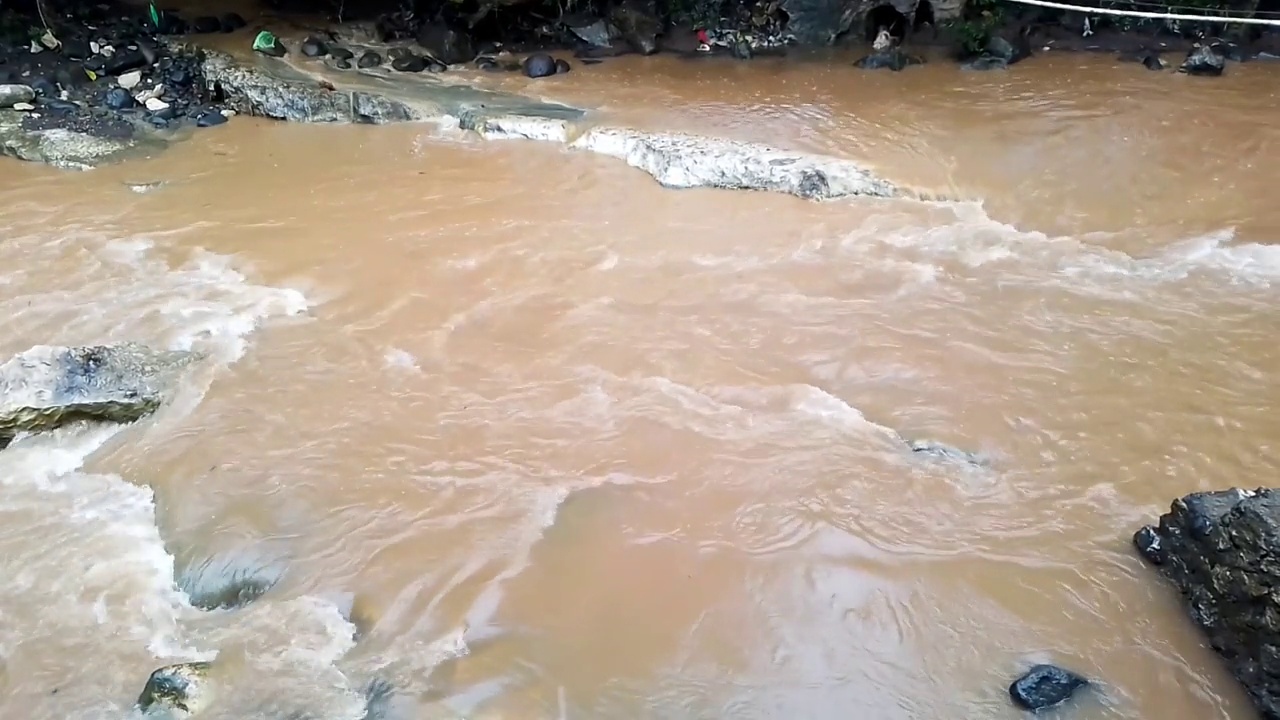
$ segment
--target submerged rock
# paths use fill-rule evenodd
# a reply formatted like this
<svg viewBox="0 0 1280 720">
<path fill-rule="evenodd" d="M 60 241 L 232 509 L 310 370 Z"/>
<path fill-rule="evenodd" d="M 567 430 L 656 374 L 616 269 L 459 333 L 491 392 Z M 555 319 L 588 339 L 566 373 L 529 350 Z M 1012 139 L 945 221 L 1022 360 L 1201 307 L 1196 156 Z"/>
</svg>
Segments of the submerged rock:
<svg viewBox="0 0 1280 720">
<path fill-rule="evenodd" d="M 900 71 L 909 66 L 924 63 L 923 59 L 908 54 L 901 49 L 894 47 L 885 50 L 874 52 L 860 59 L 853 64 L 857 67 L 868 70 L 881 69 L 889 69 L 895 71 Z"/>
<path fill-rule="evenodd" d="M 38 346 L 13 358 L 0 367 L 0 445 L 7 445 L 17 433 L 49 431 L 71 422 L 84 419 L 120 423 L 133 422 L 153 412 L 164 402 L 176 379 L 177 371 L 191 363 L 197 356 L 190 352 L 154 350 L 138 344 L 126 343 L 112 346 L 73 347 Z"/>
<path fill-rule="evenodd" d="M 1009 63 L 1002 58 L 988 55 L 984 55 L 966 62 L 961 65 L 961 70 L 978 71 L 985 71 L 1002 69 L 1006 69 Z"/>
<path fill-rule="evenodd" d="M 1226 56 L 1222 53 L 1217 45 L 1202 45 L 1191 50 L 1179 69 L 1180 72 L 1196 76 L 1221 76 L 1225 70 Z"/>
<path fill-rule="evenodd" d="M 206 51 L 202 68 L 206 83 L 212 89 L 220 89 L 228 105 L 238 113 L 299 122 L 354 122 L 379 124 L 422 119 L 420 113 L 405 103 L 381 95 L 357 91 L 334 92 L 308 81 L 288 82 L 264 73 L 256 68 L 240 64 L 228 55 L 214 51 Z"/>
<path fill-rule="evenodd" d="M 555 62 L 556 74 L 564 74 L 570 72 L 572 68 L 569 62 L 563 59 L 556 59 Z"/>
<path fill-rule="evenodd" d="M 970 452 L 931 440 L 912 440 L 907 443 L 912 453 L 929 457 L 936 459 L 962 463 L 980 467 L 987 465 L 982 457 L 975 453 Z"/>
<path fill-rule="evenodd" d="M 368 69 L 382 65 L 383 60 L 382 56 L 376 52 L 372 51 L 366 51 L 360 55 L 357 61 L 357 67 L 364 69 Z"/>
<path fill-rule="evenodd" d="M 1009 694 L 1014 703 L 1024 709 L 1035 711 L 1046 709 L 1065 702 L 1078 690 L 1088 685 L 1088 680 L 1072 672 L 1053 665 L 1041 664 L 1033 667 L 1012 683 L 1009 688 Z"/>
<path fill-rule="evenodd" d="M 300 45 L 299 50 L 305 57 L 322 57 L 328 54 L 328 46 L 321 40 L 313 36 L 305 39 Z"/>
<path fill-rule="evenodd" d="M 419 73 L 427 69 L 428 64 L 426 59 L 415 55 L 410 54 L 395 58 L 391 64 L 392 69 L 400 72 Z"/>
<path fill-rule="evenodd" d="M 540 53 L 529 56 L 525 59 L 522 66 L 524 74 L 530 78 L 539 78 L 551 76 L 556 74 L 556 61 L 550 55 Z"/>
<path fill-rule="evenodd" d="M 350 61 L 355 57 L 353 52 L 345 47 L 336 47 L 336 46 L 329 49 L 329 56 L 340 61 Z"/>
<path fill-rule="evenodd" d="M 205 610 L 232 609 L 242 607 L 263 596 L 279 582 L 284 574 L 284 567 L 281 563 L 268 561 L 253 555 L 232 553 L 209 558 L 187 569 L 178 579 L 178 587 L 187 594 L 192 606 Z"/>
<path fill-rule="evenodd" d="M 1173 502 L 1170 511 L 1162 516 L 1157 527 L 1142 528 L 1134 538 L 1144 556 L 1156 563 L 1179 590 L 1192 620 L 1205 632 L 1210 643 L 1248 693 L 1262 718 L 1280 718 L 1280 489 L 1243 490 L 1233 489 L 1224 491 L 1193 493 Z"/>
<path fill-rule="evenodd" d="M 835 158 L 785 151 L 759 144 L 679 134 L 658 134 L 618 128 L 596 128 L 574 141 L 570 146 L 622 159 L 632 166 L 645 171 L 666 187 L 679 188 L 705 187 L 762 190 L 791 194 L 802 198 L 819 200 L 850 196 L 896 197 L 901 193 L 893 184 L 875 177 L 855 163 Z"/>
<path fill-rule="evenodd" d="M 365 700 L 365 713 L 360 720 L 391 720 L 395 693 L 394 685 L 384 679 L 378 678 L 371 681 L 366 687 L 364 692 Z"/>
<path fill-rule="evenodd" d="M 137 701 L 137 707 L 146 714 L 159 710 L 167 711 L 171 714 L 180 713 L 179 717 L 195 715 L 208 706 L 211 696 L 208 678 L 212 665 L 207 662 L 192 662 L 166 666 L 153 671 Z"/>
</svg>

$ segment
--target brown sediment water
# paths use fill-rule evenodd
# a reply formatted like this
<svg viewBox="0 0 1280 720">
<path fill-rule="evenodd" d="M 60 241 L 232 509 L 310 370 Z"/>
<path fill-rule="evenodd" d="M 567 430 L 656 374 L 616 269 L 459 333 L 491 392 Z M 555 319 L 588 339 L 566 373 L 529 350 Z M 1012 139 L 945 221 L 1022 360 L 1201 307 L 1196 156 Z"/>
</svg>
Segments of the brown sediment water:
<svg viewBox="0 0 1280 720">
<path fill-rule="evenodd" d="M 861 160 L 889 179 L 969 201 L 848 200 L 816 203 L 771 193 L 665 189 L 619 161 L 536 142 L 490 142 L 437 126 L 297 126 L 240 118 L 149 159 L 77 174 L 6 162 L 0 175 L 0 355 L 38 344 L 131 340 L 211 351 L 212 359 L 156 418 L 125 430 L 77 429 L 18 441 L 0 460 L 0 718 L 123 718 L 150 671 L 162 663 L 219 655 L 218 696 L 202 718 L 360 718 L 359 688 L 376 676 L 394 684 L 406 718 L 1016 718 L 1004 688 L 1031 661 L 1056 661 L 1098 681 L 1069 714 L 1081 718 L 1249 719 L 1252 710 L 1163 585 L 1130 551 L 1128 536 L 1187 491 L 1273 483 L 1275 438 L 1280 210 L 1273 202 L 1277 69 L 1244 64 L 1216 81 L 1153 73 L 1098 57 L 1046 54 L 1003 74 L 966 74 L 941 62 L 898 74 L 856 72 L 842 59 L 730 61 L 621 58 L 544 81 L 471 73 L 479 85 L 588 107 L 611 124 L 736 138 Z M 282 576 L 266 597 L 238 611 L 199 612 L 172 588 L 175 576 L 211 557 Z M 896 436 L 941 441 L 983 455 L 982 467 L 905 454 Z"/>
</svg>

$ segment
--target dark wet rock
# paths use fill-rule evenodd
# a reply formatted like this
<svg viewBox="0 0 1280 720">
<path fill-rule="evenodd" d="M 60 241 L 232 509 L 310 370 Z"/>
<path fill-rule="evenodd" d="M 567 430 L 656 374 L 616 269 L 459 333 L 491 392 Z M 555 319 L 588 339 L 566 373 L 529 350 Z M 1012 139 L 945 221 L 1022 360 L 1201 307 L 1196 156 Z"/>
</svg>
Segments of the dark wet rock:
<svg viewBox="0 0 1280 720">
<path fill-rule="evenodd" d="M 319 39 L 313 36 L 305 39 L 299 47 L 299 51 L 306 57 L 322 57 L 328 54 L 328 48 L 326 43 Z"/>
<path fill-rule="evenodd" d="M 132 96 L 128 90 L 118 87 L 113 87 L 105 95 L 104 100 L 104 104 L 107 108 L 118 111 L 136 107 L 137 103 L 136 99 Z"/>
<path fill-rule="evenodd" d="M 494 58 L 488 57 L 481 57 L 476 60 L 475 65 L 477 69 L 489 72 L 500 72 L 503 68 Z"/>
<path fill-rule="evenodd" d="M 353 51 L 343 47 L 336 46 L 329 48 L 329 55 L 336 60 L 344 60 L 349 61 L 355 58 Z"/>
<path fill-rule="evenodd" d="M 36 77 L 30 83 L 30 87 L 38 97 L 54 97 L 58 96 L 58 89 L 55 83 L 50 79 L 43 77 Z"/>
<path fill-rule="evenodd" d="M 868 70 L 883 69 L 889 69 L 895 71 L 900 71 L 909 66 L 923 63 L 923 59 L 910 55 L 898 47 L 894 47 L 885 50 L 874 52 L 860 59 L 853 64 L 857 67 Z"/>
<path fill-rule="evenodd" d="M 1157 53 L 1149 53 L 1143 57 L 1141 62 L 1148 70 L 1159 71 L 1164 69 L 1164 63 Z"/>
<path fill-rule="evenodd" d="M 186 34 L 190 29 L 188 23 L 182 18 L 172 11 L 162 11 L 158 28 L 159 32 L 170 35 L 179 35 Z"/>
<path fill-rule="evenodd" d="M 136 69 L 141 68 L 147 64 L 147 58 L 141 50 L 123 50 L 117 52 L 106 60 L 102 68 L 102 74 L 109 75 L 118 75 Z"/>
<path fill-rule="evenodd" d="M 81 111 L 81 106 L 75 102 L 58 98 L 50 98 L 48 99 L 42 99 L 39 104 L 39 108 L 43 112 L 61 116 L 69 115 Z"/>
<path fill-rule="evenodd" d="M 164 84 L 167 88 L 176 89 L 186 88 L 192 85 L 195 78 L 193 73 L 189 68 L 178 66 L 180 67 L 171 67 L 164 75 Z"/>
<path fill-rule="evenodd" d="M 166 666 L 153 671 L 137 701 L 137 707 L 145 713 L 164 712 L 179 712 L 190 715 L 198 713 L 207 706 L 210 699 L 209 676 L 213 664 L 206 662 L 192 662 Z"/>
<path fill-rule="evenodd" d="M 172 119 L 164 114 L 159 112 L 149 114 L 146 118 L 148 123 L 157 129 L 163 129 L 168 128 Z"/>
<path fill-rule="evenodd" d="M 198 357 L 188 352 L 158 351 L 132 342 L 108 346 L 74 347 L 37 346 L 0 365 L 0 444 L 8 444 L 17 433 L 49 431 L 78 420 L 131 423 L 153 413 L 172 391 L 178 371 Z"/>
<path fill-rule="evenodd" d="M 623 40 L 637 52 L 643 55 L 651 55 L 658 51 L 658 37 L 661 33 L 662 27 L 653 0 L 621 0 L 612 6 L 608 19 L 618 30 Z"/>
<path fill-rule="evenodd" d="M 912 440 L 906 443 L 913 454 L 934 459 L 967 464 L 977 466 L 986 466 L 986 462 L 980 455 L 932 440 Z"/>
<path fill-rule="evenodd" d="M 209 34 L 222 32 L 223 27 L 222 23 L 218 18 L 210 16 L 202 16 L 194 19 L 191 23 L 191 32 L 198 34 Z"/>
<path fill-rule="evenodd" d="M 401 47 L 393 47 L 387 49 L 386 56 L 389 61 L 393 61 L 404 58 L 409 57 L 415 54 L 407 48 Z"/>
<path fill-rule="evenodd" d="M 352 68 L 351 61 L 346 59 L 339 59 L 330 57 L 326 64 L 330 67 L 340 70 L 348 70 Z"/>
<path fill-rule="evenodd" d="M 1008 69 L 1008 62 L 1002 58 L 992 56 L 984 55 L 964 63 L 960 66 L 962 70 L 973 71 L 984 71 Z"/>
<path fill-rule="evenodd" d="M 357 67 L 364 69 L 368 69 L 380 66 L 383 62 L 383 58 L 379 53 L 372 51 L 366 51 L 360 55 L 357 61 Z"/>
<path fill-rule="evenodd" d="M 553 76 L 556 72 L 556 63 L 554 58 L 547 54 L 539 53 L 529 56 L 524 60 L 522 68 L 525 75 L 530 78 L 539 78 Z"/>
<path fill-rule="evenodd" d="M 219 88 L 227 106 L 242 114 L 254 115 L 299 122 L 353 122 L 378 124 L 422 119 L 421 113 L 406 104 L 379 94 L 356 91 L 334 92 L 308 81 L 285 81 L 267 74 L 254 67 L 241 64 L 226 54 L 206 50 L 201 68 L 207 86 Z"/>
<path fill-rule="evenodd" d="M 753 56 L 752 48 L 749 41 L 740 38 L 730 46 L 730 51 L 732 56 L 738 59 L 745 60 L 750 60 Z"/>
<path fill-rule="evenodd" d="M 233 12 L 229 12 L 224 14 L 219 18 L 222 32 L 233 32 L 247 26 L 247 23 L 243 17 L 237 13 Z"/>
<path fill-rule="evenodd" d="M 449 65 L 468 63 L 475 59 L 478 53 L 475 44 L 469 35 L 444 25 L 432 23 L 423 26 L 417 34 L 417 41 L 433 58 Z"/>
<path fill-rule="evenodd" d="M 93 55 L 88 41 L 81 38 L 69 38 L 64 41 L 60 50 L 63 55 L 69 59 L 77 61 L 82 61 Z"/>
<path fill-rule="evenodd" d="M 1158 530 L 1154 526 L 1146 525 L 1135 532 L 1132 541 L 1134 546 L 1142 557 L 1152 564 L 1158 566 L 1163 564 L 1164 560 L 1163 544 Z"/>
<path fill-rule="evenodd" d="M 17 103 L 29 103 L 35 100 L 36 94 L 33 88 L 25 85 L 11 84 L 0 85 L 0 108 L 10 108 Z"/>
<path fill-rule="evenodd" d="M 556 59 L 555 62 L 556 74 L 562 74 L 569 73 L 572 69 L 570 64 L 567 60 L 561 59 Z"/>
<path fill-rule="evenodd" d="M 1202 45 L 1191 50 L 1187 57 L 1179 68 L 1179 72 L 1195 76 L 1221 76 L 1225 69 L 1226 58 L 1217 45 Z"/>
<path fill-rule="evenodd" d="M 390 682 L 380 678 L 376 678 L 367 685 L 364 692 L 365 702 L 365 713 L 360 720 L 391 720 L 393 716 L 393 705 L 395 697 L 395 688 Z"/>
<path fill-rule="evenodd" d="M 999 36 L 993 36 L 987 42 L 985 48 L 985 54 L 1002 60 L 1007 64 L 1011 64 L 1015 61 L 1016 51 L 1012 43 Z"/>
<path fill-rule="evenodd" d="M 221 112 L 214 110 L 207 110 L 200 113 L 196 118 L 196 126 L 203 128 L 212 127 L 224 124 L 229 120 Z"/>
<path fill-rule="evenodd" d="M 390 66 L 395 70 L 400 72 L 419 73 L 427 69 L 428 63 L 426 59 L 422 57 L 414 55 L 408 55 L 399 57 L 393 60 Z"/>
<path fill-rule="evenodd" d="M 1173 502 L 1170 511 L 1160 518 L 1158 526 L 1143 534 L 1144 546 L 1158 548 L 1154 553 L 1159 561 L 1161 571 L 1178 588 L 1192 620 L 1204 631 L 1212 648 L 1219 653 L 1237 680 L 1243 685 L 1262 718 L 1280 718 L 1280 489 L 1259 489 L 1255 491 L 1234 489 L 1192 494 Z"/>
<path fill-rule="evenodd" d="M 566 26 L 573 35 L 591 46 L 605 48 L 610 47 L 613 41 L 619 34 L 617 29 L 604 20 L 596 18 L 586 22 L 570 23 L 566 21 Z"/>
<path fill-rule="evenodd" d="M 1046 709 L 1060 704 L 1068 700 L 1078 690 L 1088 685 L 1088 680 L 1070 671 L 1052 665 L 1042 664 L 1033 667 L 1012 683 L 1009 688 L 1009 694 L 1014 703 L 1024 709 L 1035 711 Z"/>
<path fill-rule="evenodd" d="M 284 569 L 282 564 L 264 560 L 251 554 L 232 553 L 213 557 L 195 565 L 180 575 L 177 585 L 188 595 L 192 606 L 205 610 L 232 609 L 242 607 L 260 598 L 272 589 L 283 577 Z"/>
</svg>

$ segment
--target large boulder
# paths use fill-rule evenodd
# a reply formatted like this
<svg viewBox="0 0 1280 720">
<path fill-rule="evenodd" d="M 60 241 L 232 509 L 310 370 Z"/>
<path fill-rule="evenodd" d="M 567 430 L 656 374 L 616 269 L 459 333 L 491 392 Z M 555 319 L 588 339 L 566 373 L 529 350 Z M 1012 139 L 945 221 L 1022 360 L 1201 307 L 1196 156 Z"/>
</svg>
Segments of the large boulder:
<svg viewBox="0 0 1280 720">
<path fill-rule="evenodd" d="M 472 39 L 466 34 L 442 24 L 426 24 L 417 32 L 417 41 L 427 52 L 433 58 L 448 65 L 468 63 L 475 59 L 478 53 Z"/>
<path fill-rule="evenodd" d="M 1134 536 L 1134 543 L 1144 558 L 1157 565 L 1181 592 L 1191 618 L 1205 632 L 1210 643 L 1249 694 L 1264 720 L 1280 720 L 1280 490 L 1260 489 L 1256 491 L 1232 490 L 1195 493 L 1175 501 L 1156 526 L 1144 526 Z"/>
<path fill-rule="evenodd" d="M 1223 74 L 1226 62 L 1226 54 L 1221 46 L 1217 44 L 1210 44 L 1206 45 L 1200 45 L 1192 49 L 1179 69 L 1180 72 L 1196 76 L 1219 76 Z"/>
<path fill-rule="evenodd" d="M 185 718 L 198 714 L 209 704 L 212 695 L 208 678 L 212 664 L 207 662 L 191 662 L 171 665 L 157 669 L 150 676 L 137 702 L 138 709 L 147 714 L 164 712 L 173 717 Z"/>
<path fill-rule="evenodd" d="M 662 31 L 662 24 L 658 17 L 656 6 L 653 0 L 621 0 L 610 8 L 609 19 L 618 29 L 622 37 L 633 50 L 643 55 L 650 55 L 658 52 L 658 37 Z"/>
<path fill-rule="evenodd" d="M 8 445 L 18 433 L 48 431 L 78 420 L 94 420 L 121 423 L 133 422 L 155 411 L 173 388 L 178 371 L 198 356 L 190 352 L 156 350 L 134 343 L 108 346 L 72 347 L 38 346 L 11 359 L 0 367 L 0 447 Z"/>
</svg>

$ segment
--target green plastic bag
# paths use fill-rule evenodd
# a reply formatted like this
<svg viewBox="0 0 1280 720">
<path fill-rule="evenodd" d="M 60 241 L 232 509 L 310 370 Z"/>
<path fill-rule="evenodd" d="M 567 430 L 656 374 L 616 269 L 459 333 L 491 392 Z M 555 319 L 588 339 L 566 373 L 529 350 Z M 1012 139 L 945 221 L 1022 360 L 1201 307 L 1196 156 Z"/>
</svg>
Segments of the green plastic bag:
<svg viewBox="0 0 1280 720">
<path fill-rule="evenodd" d="M 277 40 L 273 33 L 264 30 L 259 33 L 254 40 L 253 47 L 254 51 L 266 51 L 276 47 Z"/>
<path fill-rule="evenodd" d="M 156 8 L 154 2 L 149 4 L 149 14 L 154 26 L 159 28 L 161 24 L 160 15 Z"/>
</svg>

